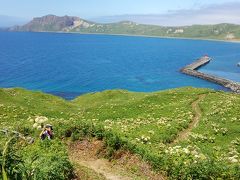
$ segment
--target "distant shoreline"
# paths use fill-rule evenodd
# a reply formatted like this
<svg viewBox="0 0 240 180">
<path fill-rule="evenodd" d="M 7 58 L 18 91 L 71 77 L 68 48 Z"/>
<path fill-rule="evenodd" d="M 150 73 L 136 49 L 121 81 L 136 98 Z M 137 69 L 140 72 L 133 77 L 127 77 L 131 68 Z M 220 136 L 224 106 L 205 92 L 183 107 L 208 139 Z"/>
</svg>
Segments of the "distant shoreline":
<svg viewBox="0 0 240 180">
<path fill-rule="evenodd" d="M 101 33 L 91 33 L 77 32 L 73 32 L 55 31 L 4 31 L 7 32 L 23 32 L 40 33 L 48 33 L 65 34 L 75 34 L 92 35 L 101 35 L 118 36 L 135 37 L 140 37 L 153 38 L 168 39 L 172 39 L 189 40 L 193 40 L 210 41 L 221 42 L 236 43 L 240 43 L 240 39 L 238 40 L 226 40 L 220 39 L 198 38 L 182 37 L 178 37 L 160 36 L 145 35 L 129 34 L 119 34 Z"/>
<path fill-rule="evenodd" d="M 210 41 L 225 42 L 236 43 L 240 43 L 240 39 L 238 40 L 226 40 L 216 39 L 212 39 L 196 38 L 180 37 L 173 37 L 163 36 L 159 36 L 143 35 L 139 35 L 123 34 L 115 34 L 99 33 L 80 33 L 76 32 L 76 34 L 87 34 L 104 35 L 120 36 L 135 37 L 141 37 L 152 38 L 169 39 L 174 39 L 191 40 L 195 40 Z M 59 33 L 71 33 L 69 34 L 74 33 L 75 35 L 75 32 L 56 32 Z"/>
</svg>

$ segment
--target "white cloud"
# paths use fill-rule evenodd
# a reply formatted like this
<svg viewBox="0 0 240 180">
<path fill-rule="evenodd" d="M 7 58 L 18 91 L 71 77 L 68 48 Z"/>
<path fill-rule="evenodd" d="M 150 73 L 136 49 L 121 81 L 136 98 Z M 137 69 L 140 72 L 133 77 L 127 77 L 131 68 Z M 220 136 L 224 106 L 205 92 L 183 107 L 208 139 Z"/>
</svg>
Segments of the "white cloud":
<svg viewBox="0 0 240 180">
<path fill-rule="evenodd" d="M 124 20 L 128 20 L 133 21 L 138 23 L 149 24 L 161 25 L 168 26 L 177 26 L 197 24 L 208 24 L 229 23 L 240 24 L 240 2 L 229 2 L 231 3 L 217 4 L 213 4 L 209 6 L 204 6 L 198 9 L 191 10 L 187 9 L 185 9 L 174 11 L 170 11 L 166 14 L 161 14 L 133 15 L 125 15 L 105 17 L 98 18 L 92 19 L 99 22 L 115 22 Z"/>
</svg>

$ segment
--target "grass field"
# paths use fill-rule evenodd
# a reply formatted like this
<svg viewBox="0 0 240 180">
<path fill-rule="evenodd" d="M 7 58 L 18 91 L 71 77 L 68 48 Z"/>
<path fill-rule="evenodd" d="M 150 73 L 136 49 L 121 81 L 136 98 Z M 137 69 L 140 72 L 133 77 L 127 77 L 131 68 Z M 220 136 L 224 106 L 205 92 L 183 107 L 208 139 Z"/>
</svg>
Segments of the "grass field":
<svg viewBox="0 0 240 180">
<path fill-rule="evenodd" d="M 109 158 L 119 149 L 125 149 L 138 154 L 158 171 L 164 171 L 170 179 L 240 179 L 240 96 L 235 94 L 204 89 L 186 87 L 177 89 L 151 93 L 138 93 L 121 90 L 113 90 L 83 95 L 72 101 L 66 101 L 60 98 L 38 92 L 33 92 L 22 89 L 0 89 L 0 126 L 2 130 L 8 129 L 8 136 L 2 133 L 0 137 L 0 161 L 2 166 L 0 179 L 6 176 L 10 179 L 54 179 L 70 179 L 73 175 L 73 169 L 66 152 L 66 146 L 63 139 L 80 140 L 85 137 L 94 137 L 104 141 Z M 51 142 L 47 141 L 42 142 L 37 139 L 41 130 L 39 126 L 42 120 L 54 126 L 55 139 Z M 24 138 L 15 139 L 10 131 L 19 131 Z M 28 136 L 34 137 L 36 141 L 32 144 L 27 144 Z M 175 141 L 180 133 L 185 133 L 185 138 L 180 137 L 176 143 Z M 193 128 L 189 125 L 196 120 L 200 121 Z M 42 164 L 46 164 L 43 168 Z"/>
</svg>

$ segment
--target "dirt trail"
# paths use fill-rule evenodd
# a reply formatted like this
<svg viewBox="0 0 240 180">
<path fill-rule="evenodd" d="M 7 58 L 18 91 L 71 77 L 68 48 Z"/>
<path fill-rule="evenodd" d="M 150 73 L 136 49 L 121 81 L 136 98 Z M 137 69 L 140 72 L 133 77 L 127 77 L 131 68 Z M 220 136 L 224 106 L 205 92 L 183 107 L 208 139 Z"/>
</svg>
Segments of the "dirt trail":
<svg viewBox="0 0 240 180">
<path fill-rule="evenodd" d="M 198 125 L 200 118 L 201 120 L 202 112 L 199 106 L 199 102 L 203 100 L 206 96 L 206 94 L 201 94 L 203 95 L 199 95 L 199 98 L 191 104 L 192 108 L 195 113 L 195 114 L 192 121 L 189 125 L 188 128 L 179 133 L 178 136 L 171 144 L 175 144 L 179 142 L 180 141 L 186 140 L 191 132 L 193 128 L 194 128 Z"/>
<path fill-rule="evenodd" d="M 97 151 L 102 147 L 102 143 L 100 141 L 96 141 L 92 143 L 86 140 L 84 140 L 84 141 L 71 144 L 69 147 L 69 150 L 70 160 L 78 165 L 86 167 L 94 171 L 99 174 L 103 175 L 106 179 L 113 180 L 117 180 L 117 179 L 122 180 L 126 180 L 130 179 L 124 176 L 118 174 L 120 174 L 120 170 L 118 168 L 118 172 L 113 170 L 109 161 L 105 159 L 101 159 L 97 158 L 96 154 L 98 153 Z"/>
<path fill-rule="evenodd" d="M 97 154 L 103 150 L 103 145 L 102 141 L 92 140 L 93 141 L 84 140 L 73 143 L 70 143 L 68 147 L 69 157 L 72 162 L 80 166 L 88 168 L 95 172 L 96 174 L 100 174 L 104 179 L 113 180 L 124 180 L 141 179 L 158 180 L 162 180 L 167 179 L 159 173 L 158 175 L 156 172 L 151 171 L 151 167 L 145 162 L 143 162 L 135 155 L 127 153 L 120 154 L 119 158 L 111 162 L 106 159 L 97 157 Z M 187 139 L 189 135 L 193 128 L 197 126 L 202 115 L 202 112 L 199 106 L 199 102 L 203 100 L 206 96 L 206 94 L 201 94 L 203 95 L 199 95 L 198 99 L 191 104 L 192 108 L 195 113 L 192 121 L 189 125 L 188 128 L 179 133 L 177 138 L 170 144 L 178 143 L 180 141 Z M 135 168 L 133 173 L 133 168 Z"/>
<path fill-rule="evenodd" d="M 160 180 L 164 180 L 164 177 L 160 174 L 154 173 L 156 172 L 151 171 L 151 167 L 147 164 L 142 162 L 134 155 L 125 153 L 121 153 L 116 156 L 120 156 L 112 162 L 108 160 L 103 158 L 99 158 L 97 154 L 102 150 L 103 145 L 102 141 L 92 140 L 93 141 L 84 140 L 69 144 L 68 149 L 69 157 L 72 162 L 80 166 L 90 169 L 96 173 L 101 175 L 104 179 L 113 180 L 122 180 L 143 179 Z M 132 168 L 136 168 L 133 170 Z"/>
</svg>

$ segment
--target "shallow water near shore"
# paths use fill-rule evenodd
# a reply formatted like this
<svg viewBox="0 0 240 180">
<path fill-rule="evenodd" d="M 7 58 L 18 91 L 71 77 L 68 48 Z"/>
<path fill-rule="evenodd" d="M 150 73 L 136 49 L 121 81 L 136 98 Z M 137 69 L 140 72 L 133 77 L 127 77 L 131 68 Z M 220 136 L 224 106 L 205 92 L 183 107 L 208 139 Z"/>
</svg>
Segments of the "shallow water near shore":
<svg viewBox="0 0 240 180">
<path fill-rule="evenodd" d="M 224 90 L 224 88 L 218 85 L 193 77 L 179 73 L 179 69 L 190 63 L 203 55 L 207 54 L 214 59 L 211 63 L 201 68 L 200 71 L 217 75 L 240 82 L 240 68 L 236 66 L 240 59 L 240 43 L 235 43 L 195 40 L 173 39 L 138 37 L 122 36 L 100 35 L 67 34 L 53 33 L 2 32 L 1 32 L 0 33 L 0 87 L 21 87 L 33 90 L 39 90 L 66 98 L 67 99 L 72 99 L 81 94 L 109 89 L 126 89 L 132 91 L 149 92 L 185 86 L 202 87 Z"/>
</svg>

